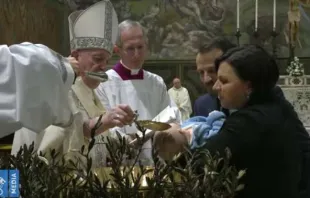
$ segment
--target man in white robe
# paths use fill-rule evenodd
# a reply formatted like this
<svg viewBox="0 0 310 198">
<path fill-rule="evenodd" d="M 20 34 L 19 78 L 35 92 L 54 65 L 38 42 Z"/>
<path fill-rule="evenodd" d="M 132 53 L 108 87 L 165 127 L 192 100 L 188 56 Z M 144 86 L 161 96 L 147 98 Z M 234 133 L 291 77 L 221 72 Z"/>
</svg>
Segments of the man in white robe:
<svg viewBox="0 0 310 198">
<path fill-rule="evenodd" d="M 100 101 L 95 95 L 93 90 L 101 83 L 84 75 L 80 76 L 72 87 L 68 99 L 73 116 L 74 114 L 73 124 L 68 127 L 64 128 L 53 126 L 49 126 L 46 130 L 35 137 L 35 147 L 40 152 L 48 153 L 50 149 L 54 149 L 62 154 L 66 154 L 67 158 L 72 158 L 76 156 L 80 150 L 83 144 L 87 145 L 88 141 L 85 137 L 90 137 L 90 128 L 93 128 L 99 116 L 104 113 L 101 121 L 102 125 L 97 131 L 96 143 L 102 143 L 102 138 L 110 135 L 106 130 L 117 126 L 121 127 L 128 123 L 131 123 L 134 117 L 132 110 L 126 105 L 119 105 L 112 109 L 106 112 Z M 87 9 L 83 11 L 76 11 L 69 16 L 71 48 L 71 56 L 76 58 L 79 62 L 79 66 L 82 71 L 87 71 L 98 72 L 104 70 L 107 62 L 111 56 L 116 37 L 118 31 L 117 27 L 118 23 L 115 11 L 110 1 L 105 0 L 97 3 L 91 6 Z M 100 167 L 105 165 L 107 153 L 106 148 L 104 144 L 96 144 L 91 151 L 91 156 L 93 160 L 93 167 Z M 21 131 L 15 133 L 12 154 L 16 153 L 20 146 L 24 144 L 25 132 Z M 48 154 L 46 157 L 49 158 Z"/>
<path fill-rule="evenodd" d="M 181 113 L 182 117 L 182 121 L 189 119 L 192 112 L 192 107 L 190 97 L 187 89 L 181 85 L 181 82 L 179 78 L 175 78 L 173 81 L 173 87 L 168 90 L 168 92 L 170 96 L 174 101 L 178 107 Z"/>
<path fill-rule="evenodd" d="M 8 135 L 23 127 L 31 129 L 35 131 L 40 131 L 52 124 L 63 126 L 69 125 L 72 120 L 72 115 L 67 102 L 65 102 L 70 88 L 73 83 L 75 78 L 79 73 L 76 60 L 64 58 L 47 47 L 40 44 L 25 43 L 8 46 L 6 45 L 0 45 L 0 125 L 0 138 Z"/>
<path fill-rule="evenodd" d="M 121 60 L 111 69 L 107 71 L 109 77 L 109 81 L 100 84 L 96 91 L 100 100 L 107 109 L 112 108 L 119 104 L 128 104 L 133 110 L 137 110 L 139 115 L 138 120 L 151 120 L 167 107 L 170 105 L 177 108 L 173 101 L 169 97 L 165 83 L 161 77 L 153 73 L 143 70 L 142 67 L 147 54 L 147 38 L 143 29 L 143 28 L 139 22 L 128 20 L 126 20 L 119 24 L 119 37 L 114 51 L 120 56 Z M 140 156 L 140 160 L 145 164 L 152 164 L 152 143 L 150 139 L 143 145 L 143 151 Z M 138 131 L 136 127 L 134 125 L 124 127 L 118 130 L 130 140 L 133 139 Z M 171 116 L 169 121 L 180 121 L 180 116 L 178 110 L 168 112 L 178 112 Z"/>
</svg>

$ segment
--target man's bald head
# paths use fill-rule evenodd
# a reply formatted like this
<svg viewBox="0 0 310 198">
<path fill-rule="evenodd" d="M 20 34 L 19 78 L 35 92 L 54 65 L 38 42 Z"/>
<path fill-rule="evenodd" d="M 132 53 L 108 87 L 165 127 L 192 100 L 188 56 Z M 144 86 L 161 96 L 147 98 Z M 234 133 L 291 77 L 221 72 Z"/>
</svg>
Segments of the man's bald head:
<svg viewBox="0 0 310 198">
<path fill-rule="evenodd" d="M 181 86 L 181 80 L 178 78 L 174 78 L 173 83 L 173 87 L 177 88 L 178 90 Z"/>
</svg>

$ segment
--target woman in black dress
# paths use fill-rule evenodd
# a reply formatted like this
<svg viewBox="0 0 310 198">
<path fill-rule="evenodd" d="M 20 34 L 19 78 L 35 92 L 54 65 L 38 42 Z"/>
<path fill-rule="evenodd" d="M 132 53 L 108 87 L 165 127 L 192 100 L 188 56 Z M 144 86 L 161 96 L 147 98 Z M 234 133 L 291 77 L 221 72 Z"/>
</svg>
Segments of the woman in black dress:
<svg viewBox="0 0 310 198">
<path fill-rule="evenodd" d="M 276 63 L 273 57 L 268 54 L 263 48 L 253 45 L 235 48 L 230 50 L 218 59 L 215 64 L 218 78 L 213 88 L 218 92 L 218 96 L 222 107 L 228 109 L 238 109 L 227 118 L 219 132 L 215 135 L 206 140 L 204 147 L 211 152 L 224 152 L 225 148 L 230 148 L 232 155 L 232 164 L 241 170 L 246 169 L 246 174 L 241 182 L 245 184 L 245 188 L 238 194 L 237 198 L 295 198 L 302 197 L 301 193 L 306 193 L 307 182 L 310 178 L 309 173 L 310 164 L 309 163 L 309 135 L 297 115 L 290 103 L 283 97 L 276 93 L 275 86 L 279 78 L 279 71 Z M 182 132 L 187 139 L 191 139 L 192 130 L 190 129 Z M 171 130 L 179 128 L 175 125 Z M 304 194 L 303 197 L 310 197 L 309 195 Z"/>
</svg>

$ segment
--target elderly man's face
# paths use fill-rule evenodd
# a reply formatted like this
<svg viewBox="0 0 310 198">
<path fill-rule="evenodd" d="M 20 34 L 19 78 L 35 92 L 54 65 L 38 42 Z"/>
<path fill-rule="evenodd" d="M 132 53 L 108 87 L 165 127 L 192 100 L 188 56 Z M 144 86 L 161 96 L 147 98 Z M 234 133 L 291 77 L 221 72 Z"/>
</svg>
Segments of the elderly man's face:
<svg viewBox="0 0 310 198">
<path fill-rule="evenodd" d="M 181 83 L 180 79 L 177 78 L 173 80 L 173 86 L 178 89 L 181 87 Z"/>
<path fill-rule="evenodd" d="M 217 79 L 217 75 L 215 69 L 214 63 L 216 59 L 216 58 L 220 57 L 223 53 L 221 50 L 217 49 L 214 49 L 210 51 L 202 54 L 200 52 L 196 57 L 196 63 L 198 74 L 199 72 L 200 79 L 203 84 L 206 88 L 208 93 L 212 94 L 216 94 L 212 88 Z"/>
<path fill-rule="evenodd" d="M 89 49 L 85 50 L 80 50 L 74 53 L 78 55 L 76 57 L 78 61 L 82 71 L 87 71 L 96 72 L 105 71 L 108 61 L 110 58 L 110 53 L 105 50 L 101 49 Z M 92 79 L 84 75 L 82 76 L 81 76 L 84 82 L 89 88 L 93 89 L 97 88 L 100 83 L 100 81 Z"/>
<path fill-rule="evenodd" d="M 121 34 L 122 46 L 118 46 L 119 50 L 118 51 L 122 61 L 124 65 L 132 69 L 139 68 L 142 66 L 145 60 L 147 53 L 147 46 L 146 41 L 141 28 L 137 26 L 138 27 L 131 27 L 127 29 L 123 30 Z"/>
</svg>

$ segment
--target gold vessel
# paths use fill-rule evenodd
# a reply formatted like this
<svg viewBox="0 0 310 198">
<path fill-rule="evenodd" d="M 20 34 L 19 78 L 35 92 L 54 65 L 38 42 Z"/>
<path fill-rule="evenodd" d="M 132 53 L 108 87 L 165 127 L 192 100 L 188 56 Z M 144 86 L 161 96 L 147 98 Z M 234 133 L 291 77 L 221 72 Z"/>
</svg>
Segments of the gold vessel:
<svg viewBox="0 0 310 198">
<path fill-rule="evenodd" d="M 146 129 L 148 129 L 154 131 L 163 131 L 169 129 L 171 126 L 170 125 L 166 123 L 153 121 L 149 120 L 136 120 L 135 122 L 142 127 Z"/>
</svg>

